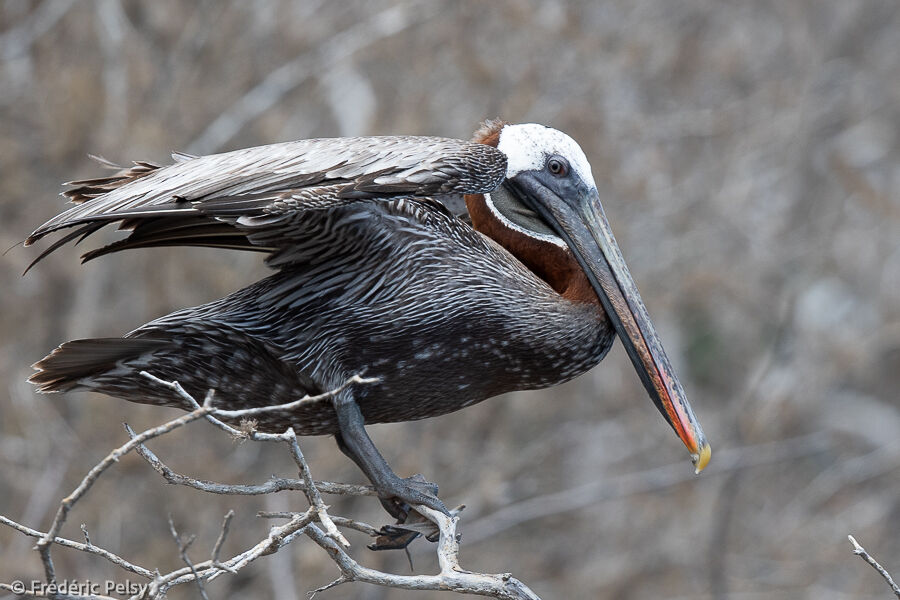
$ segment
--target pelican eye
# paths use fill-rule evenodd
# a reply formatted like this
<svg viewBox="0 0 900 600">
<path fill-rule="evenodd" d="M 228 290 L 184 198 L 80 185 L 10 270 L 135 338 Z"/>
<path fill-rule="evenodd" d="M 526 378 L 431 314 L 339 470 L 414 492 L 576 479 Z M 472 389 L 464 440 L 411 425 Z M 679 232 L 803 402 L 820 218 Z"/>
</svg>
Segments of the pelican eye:
<svg viewBox="0 0 900 600">
<path fill-rule="evenodd" d="M 549 158 L 546 165 L 547 170 L 555 177 L 565 177 L 569 172 L 569 165 L 567 160 L 560 156 L 554 155 Z"/>
</svg>

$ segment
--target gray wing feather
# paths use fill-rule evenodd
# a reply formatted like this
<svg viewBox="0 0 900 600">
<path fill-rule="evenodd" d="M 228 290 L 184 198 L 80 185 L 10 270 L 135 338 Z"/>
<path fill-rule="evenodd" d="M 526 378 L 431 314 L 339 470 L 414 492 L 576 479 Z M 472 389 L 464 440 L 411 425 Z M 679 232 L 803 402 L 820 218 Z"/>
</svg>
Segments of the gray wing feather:
<svg viewBox="0 0 900 600">
<path fill-rule="evenodd" d="M 296 214 L 364 200 L 410 196 L 421 197 L 489 192 L 498 186 L 506 174 L 506 157 L 488 145 L 438 137 L 401 136 L 316 139 L 282 143 L 199 157 L 177 154 L 175 164 L 162 167 L 144 161 L 111 177 L 75 182 L 76 188 L 65 193 L 76 205 L 43 224 L 26 241 L 26 246 L 56 230 L 79 225 L 120 222 L 120 228 L 133 230 L 130 238 L 90 254 L 88 258 L 130 247 L 190 244 L 271 251 L 272 247 L 249 248 L 255 239 L 277 240 L 280 236 L 259 235 L 266 225 L 265 215 L 271 215 L 269 226 L 277 229 L 292 221 Z M 223 224 L 236 228 L 231 234 L 223 230 Z"/>
</svg>

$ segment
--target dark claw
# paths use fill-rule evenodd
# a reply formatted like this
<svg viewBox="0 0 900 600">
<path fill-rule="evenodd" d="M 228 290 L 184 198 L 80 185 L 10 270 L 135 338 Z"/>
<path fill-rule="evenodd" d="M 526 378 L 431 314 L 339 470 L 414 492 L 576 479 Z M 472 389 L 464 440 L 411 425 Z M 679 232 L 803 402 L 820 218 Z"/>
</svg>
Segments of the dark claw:
<svg viewBox="0 0 900 600">
<path fill-rule="evenodd" d="M 393 477 L 377 485 L 381 502 L 387 512 L 397 519 L 397 524 L 427 522 L 424 517 L 412 511 L 412 505 L 423 505 L 451 516 L 444 503 L 437 497 L 438 485 L 427 481 L 420 473 L 407 478 Z M 381 534 L 369 548 L 373 550 L 404 549 L 421 534 L 417 531 L 388 525 L 382 528 Z M 433 532 L 429 532 L 429 540 L 433 538 Z"/>
<path fill-rule="evenodd" d="M 421 534 L 430 542 L 438 542 L 441 533 L 437 525 L 416 511 L 412 511 L 404 522 L 393 525 L 386 525 L 382 527 L 374 542 L 366 547 L 372 550 L 385 550 L 404 549 Z M 466 506 L 461 505 L 451 511 L 451 516 L 458 515 Z M 458 532 L 456 538 L 458 543 L 462 537 Z"/>
<path fill-rule="evenodd" d="M 410 510 L 411 505 L 423 505 L 443 513 L 449 516 L 450 514 L 443 502 L 437 497 L 438 487 L 435 483 L 428 482 L 420 473 L 408 478 L 396 478 L 383 482 L 378 488 L 380 499 L 385 509 L 401 523 L 405 522 Z"/>
<path fill-rule="evenodd" d="M 367 548 L 374 551 L 404 549 L 414 540 L 420 535 L 418 532 L 400 529 L 387 524 L 380 529 L 380 534 L 373 543 L 367 545 Z"/>
</svg>

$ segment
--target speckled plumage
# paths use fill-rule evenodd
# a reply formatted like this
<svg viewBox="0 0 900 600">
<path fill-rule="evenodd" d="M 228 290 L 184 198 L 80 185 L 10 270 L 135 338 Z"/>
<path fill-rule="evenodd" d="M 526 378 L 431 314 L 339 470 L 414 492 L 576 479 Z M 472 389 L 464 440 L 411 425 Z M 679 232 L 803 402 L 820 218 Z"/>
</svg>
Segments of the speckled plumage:
<svg viewBox="0 0 900 600">
<path fill-rule="evenodd" d="M 121 338 L 68 341 L 38 363 L 31 379 L 43 392 L 92 389 L 137 402 L 187 407 L 167 389 L 139 375 L 145 370 L 164 380 L 177 380 L 196 397 L 216 389 L 215 404 L 227 409 L 278 405 L 342 386 L 354 374 L 378 379 L 376 383 L 351 385 L 326 399 L 257 416 L 261 430 L 334 435 L 340 449 L 360 467 L 374 485 L 386 510 L 403 522 L 411 506 L 424 505 L 447 513 L 434 485 L 418 477 L 402 479 L 394 473 L 366 433 L 365 424 L 418 419 L 450 412 L 504 392 L 555 385 L 586 371 L 602 360 L 617 334 L 654 403 L 690 451 L 699 470 L 709 459 L 709 448 L 655 332 L 607 222 L 587 158 L 576 142 L 561 132 L 536 124 L 510 125 L 494 120 L 483 125 L 473 142 L 427 137 L 385 137 L 303 140 L 202 157 L 175 155 L 175 164 L 164 167 L 142 162 L 111 177 L 77 182 L 66 194 L 76 205 L 35 230 L 25 245 L 61 229 L 74 228 L 36 259 L 113 223 L 130 232 L 124 239 L 84 255 L 85 260 L 128 248 L 171 245 L 194 245 L 262 251 L 275 274 L 225 298 L 152 321 Z"/>
<path fill-rule="evenodd" d="M 104 340 L 115 350 L 90 356 L 78 343 L 69 343 L 37 365 L 41 370 L 32 379 L 44 391 L 92 389 L 133 401 L 167 405 L 179 402 L 171 393 L 136 374 L 145 369 L 166 380 L 177 380 L 196 396 L 214 387 L 218 404 L 231 409 L 285 403 L 308 394 L 335 388 L 353 374 L 378 377 L 381 383 L 350 389 L 368 423 L 410 420 L 447 413 L 507 391 L 544 387 L 565 381 L 597 365 L 612 344 L 614 332 L 600 305 L 568 302 L 499 245 L 451 214 L 436 199 L 492 191 L 506 174 L 506 156 L 489 145 L 438 138 L 395 137 L 300 141 L 199 158 L 181 157 L 176 164 L 162 169 L 144 162 L 118 177 L 82 182 L 68 194 L 78 205 L 36 230 L 29 243 L 54 230 L 74 226 L 87 235 L 106 223 L 121 222 L 133 231 L 128 239 L 86 257 L 124 248 L 168 244 L 194 244 L 264 250 L 277 273 L 223 299 L 156 319 L 119 339 Z M 337 433 L 332 403 L 323 402 L 282 414 L 260 415 L 260 427 L 271 431 L 293 426 L 300 435 Z"/>
</svg>

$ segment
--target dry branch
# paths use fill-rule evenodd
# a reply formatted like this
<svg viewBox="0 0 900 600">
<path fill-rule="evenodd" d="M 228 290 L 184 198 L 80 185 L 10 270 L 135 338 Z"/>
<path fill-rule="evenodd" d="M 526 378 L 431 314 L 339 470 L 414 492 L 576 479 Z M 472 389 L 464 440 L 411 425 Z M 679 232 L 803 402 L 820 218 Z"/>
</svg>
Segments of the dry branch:
<svg viewBox="0 0 900 600">
<path fill-rule="evenodd" d="M 210 406 L 198 408 L 192 412 L 155 428 L 143 432 L 109 454 L 99 463 L 92 468 L 72 493 L 61 501 L 56 515 L 49 530 L 40 538 L 36 545 L 43 563 L 47 582 L 51 584 L 57 582 L 50 549 L 67 518 L 72 506 L 85 495 L 101 475 L 105 471 L 122 457 L 144 441 L 157 437 L 207 415 L 215 410 Z"/>
<path fill-rule="evenodd" d="M 896 596 L 900 599 L 900 588 L 894 581 L 889 572 L 880 565 L 856 540 L 852 535 L 848 535 L 849 540 L 853 546 L 853 552 L 870 565 L 882 576 L 889 585 Z"/>
<path fill-rule="evenodd" d="M 323 533 L 319 528 L 312 524 L 306 528 L 306 534 L 329 553 L 341 571 L 341 577 L 314 592 L 316 593 L 347 582 L 356 581 L 389 587 L 412 590 L 454 591 L 459 593 L 479 595 L 508 600 L 540 600 L 538 596 L 510 574 L 485 574 L 466 571 L 459 566 L 456 532 L 457 517 L 450 517 L 426 507 L 416 505 L 416 509 L 439 527 L 440 535 L 437 552 L 441 570 L 438 575 L 396 575 L 383 573 L 360 565 Z"/>
<path fill-rule="evenodd" d="M 60 546 L 74 549 L 83 552 L 96 555 L 106 559 L 113 564 L 129 572 L 151 579 L 155 576 L 153 572 L 140 566 L 136 565 L 109 551 L 91 544 L 78 542 L 60 537 L 54 537 L 53 543 Z M 18 523 L 0 514 L 0 523 L 18 531 L 27 536 L 37 538 L 43 538 L 46 534 Z"/>
<path fill-rule="evenodd" d="M 362 566 L 348 554 L 350 544 L 337 528 L 353 529 L 374 537 L 384 534 L 383 530 L 349 518 L 329 515 L 320 492 L 344 495 L 375 495 L 373 487 L 314 481 L 292 428 L 280 434 L 241 431 L 220 420 L 239 418 L 271 410 L 283 410 L 303 402 L 327 401 L 348 385 L 365 385 L 376 380 L 353 377 L 336 389 L 318 396 L 304 398 L 288 404 L 240 411 L 219 410 L 213 405 L 214 393 L 210 391 L 201 405 L 176 382 L 167 382 L 147 373 L 141 374 L 169 388 L 194 409 L 183 416 L 137 434 L 125 423 L 129 440 L 109 454 L 90 470 L 73 492 L 62 500 L 48 532 L 41 532 L 0 515 L 0 523 L 38 540 L 36 547 L 44 567 L 46 586 L 35 590 L 14 589 L 13 583 L 0 583 L 0 589 L 31 597 L 61 597 L 47 590 L 59 581 L 50 552 L 54 545 L 100 556 L 116 566 L 148 580 L 141 592 L 132 596 L 131 600 L 158 600 L 164 598 L 169 590 L 178 585 L 196 583 L 203 598 L 207 598 L 204 584 L 224 574 L 234 574 L 261 557 L 273 554 L 304 535 L 328 552 L 342 573 L 338 579 L 314 591 L 311 595 L 343 583 L 355 581 L 408 590 L 441 590 L 506 599 L 539 600 L 538 596 L 509 574 L 486 574 L 467 571 L 460 567 L 458 558 L 457 515 L 450 517 L 424 507 L 414 507 L 424 518 L 433 523 L 439 532 L 437 551 L 440 573 L 436 575 L 394 575 Z M 242 495 L 268 494 L 286 490 L 301 490 L 311 505 L 304 513 L 258 513 L 260 517 L 289 519 L 285 524 L 270 527 L 267 536 L 247 549 L 225 560 L 219 558 L 234 514 L 231 510 L 224 516 L 218 537 L 207 560 L 195 563 L 187 554 L 195 537 L 182 538 L 170 517 L 169 528 L 184 566 L 164 574 L 135 564 L 92 543 L 85 525 L 80 526 L 85 542 L 76 542 L 59 535 L 73 507 L 82 500 L 102 474 L 132 449 L 169 483 L 187 486 L 208 493 Z M 195 479 L 175 472 L 166 466 L 144 443 L 199 419 L 205 419 L 230 435 L 256 441 L 281 443 L 286 445 L 300 472 L 300 479 L 273 478 L 259 485 L 232 485 Z M 106 598 L 95 593 L 85 595 L 67 594 L 66 599 Z M 411 524 L 409 528 L 420 529 L 422 524 Z"/>
<path fill-rule="evenodd" d="M 186 486 L 205 492 L 224 495 L 262 495 L 284 491 L 306 491 L 306 483 L 302 480 L 272 476 L 265 483 L 253 485 L 247 484 L 225 484 L 206 480 L 196 479 L 175 472 L 164 463 L 145 445 L 141 444 L 136 448 L 136 452 L 150 464 L 169 484 Z M 364 485 L 339 483 L 324 481 L 315 481 L 316 486 L 320 493 L 347 496 L 374 496 L 378 494 L 372 486 Z M 129 435 L 135 435 L 132 429 L 126 425 Z"/>
</svg>

